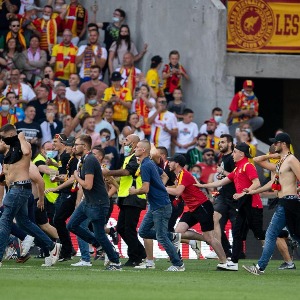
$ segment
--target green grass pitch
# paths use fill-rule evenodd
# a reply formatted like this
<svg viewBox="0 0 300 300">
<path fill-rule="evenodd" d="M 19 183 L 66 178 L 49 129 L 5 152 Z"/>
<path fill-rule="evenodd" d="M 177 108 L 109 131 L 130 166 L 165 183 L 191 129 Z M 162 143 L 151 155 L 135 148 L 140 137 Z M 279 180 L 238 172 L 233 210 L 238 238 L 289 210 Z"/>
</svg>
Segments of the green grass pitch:
<svg viewBox="0 0 300 300">
<path fill-rule="evenodd" d="M 165 259 L 156 260 L 156 270 L 135 270 L 131 268 L 125 268 L 120 272 L 112 272 L 104 271 L 103 261 L 93 261 L 93 267 L 81 268 L 70 267 L 70 263 L 76 262 L 80 258 L 75 258 L 70 262 L 57 263 L 54 267 L 42 268 L 43 260 L 32 258 L 24 264 L 17 264 L 14 260 L 4 261 L 0 271 L 0 300 L 15 300 L 20 299 L 27 300 L 72 300 L 83 299 L 87 300 L 96 299 L 110 300 L 119 299 L 165 300 L 170 299 L 195 299 L 199 300 L 216 299 L 224 300 L 229 299 L 235 300 L 242 299 L 270 299 L 275 300 L 300 299 L 300 270 L 276 270 L 282 261 L 271 261 L 266 273 L 261 276 L 254 276 L 242 269 L 242 264 L 251 264 L 255 261 L 245 260 L 240 261 L 240 268 L 239 272 L 216 271 L 217 260 L 185 260 L 186 272 L 167 272 L 163 271 L 171 264 Z M 296 265 L 300 266 L 299 262 L 295 261 Z"/>
</svg>

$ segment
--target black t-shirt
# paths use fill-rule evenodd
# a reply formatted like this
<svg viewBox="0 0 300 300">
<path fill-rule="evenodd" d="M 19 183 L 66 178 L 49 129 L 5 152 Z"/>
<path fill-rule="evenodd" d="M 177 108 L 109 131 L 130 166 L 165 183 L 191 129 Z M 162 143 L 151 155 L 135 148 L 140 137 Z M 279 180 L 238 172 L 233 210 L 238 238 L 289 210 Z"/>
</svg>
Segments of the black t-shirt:
<svg viewBox="0 0 300 300">
<path fill-rule="evenodd" d="M 166 186 L 171 186 L 175 185 L 176 175 L 173 171 L 171 171 L 169 167 L 168 162 L 164 165 L 164 168 L 163 169 L 166 174 L 169 178 L 166 184 Z M 172 202 L 173 200 L 177 197 L 169 194 L 169 197 Z"/>
<path fill-rule="evenodd" d="M 103 178 L 101 167 L 94 155 L 90 153 L 86 155 L 86 156 L 82 158 L 83 162 L 80 172 L 80 178 L 84 180 L 86 175 L 90 174 L 94 175 L 93 181 L 93 185 L 91 190 L 87 190 L 83 188 L 85 199 L 86 202 L 92 204 L 100 204 L 104 207 L 109 207 L 110 204 Z"/>
<path fill-rule="evenodd" d="M 114 41 L 116 41 L 119 35 L 119 27 L 117 27 L 112 23 L 107 22 L 103 22 L 103 25 L 102 30 L 104 30 L 105 31 L 104 42 L 107 50 L 109 50 L 109 49 Z"/>
<path fill-rule="evenodd" d="M 36 115 L 35 116 L 34 121 L 40 124 L 41 124 L 41 121 L 46 118 L 46 109 L 49 102 L 47 102 L 43 104 L 41 104 L 39 100 L 32 100 L 34 101 L 30 101 L 30 105 L 34 107 L 35 107 L 36 111 Z"/>
<path fill-rule="evenodd" d="M 78 159 L 76 157 L 72 157 L 72 159 L 69 158 L 66 168 L 66 171 L 69 179 L 73 174 L 76 169 L 77 171 Z M 60 190 L 61 193 L 69 193 L 71 192 L 72 184 L 71 185 L 67 187 Z"/>
<path fill-rule="evenodd" d="M 66 151 L 65 151 L 60 155 L 58 163 L 59 165 L 58 170 L 60 175 L 63 174 L 67 174 L 67 166 L 70 159 L 70 154 L 66 153 Z"/>
<path fill-rule="evenodd" d="M 236 167 L 232 157 L 231 152 L 230 154 L 224 155 L 222 157 L 221 167 L 227 172 L 231 173 L 235 168 Z M 223 197 L 231 199 L 234 193 L 235 194 L 236 192 L 235 187 L 233 181 L 232 183 L 225 185 L 219 190 L 220 193 Z"/>
<path fill-rule="evenodd" d="M 136 171 L 138 170 L 139 166 L 139 164 L 138 163 L 135 155 L 133 155 L 130 159 L 128 163 L 125 168 L 130 174 L 134 179 L 135 177 Z"/>
<path fill-rule="evenodd" d="M 35 122 L 29 123 L 25 123 L 25 121 L 20 121 L 15 124 L 18 134 L 19 132 L 23 132 L 27 141 L 28 141 L 29 143 L 32 138 L 36 138 L 40 139 L 42 138 L 42 134 L 41 129 L 39 123 Z M 31 144 L 32 151 L 32 155 L 34 158 L 36 151 L 37 153 L 38 145 L 36 144 Z"/>
</svg>

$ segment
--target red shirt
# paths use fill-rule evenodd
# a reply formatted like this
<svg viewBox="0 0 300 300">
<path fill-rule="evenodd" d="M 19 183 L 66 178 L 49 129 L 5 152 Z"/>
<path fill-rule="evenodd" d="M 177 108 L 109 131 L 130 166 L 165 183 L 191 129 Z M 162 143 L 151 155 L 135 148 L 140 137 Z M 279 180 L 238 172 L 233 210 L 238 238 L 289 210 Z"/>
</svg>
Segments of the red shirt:
<svg viewBox="0 0 300 300">
<path fill-rule="evenodd" d="M 181 195 L 182 198 L 186 204 L 190 211 L 193 211 L 202 204 L 209 200 L 206 196 L 198 187 L 194 186 L 195 182 L 195 180 L 193 176 L 187 170 L 183 169 L 179 174 L 177 177 L 177 186 L 182 185 L 186 187 Z"/>
<path fill-rule="evenodd" d="M 245 188 L 249 188 L 252 184 L 252 180 L 258 178 L 257 170 L 256 170 L 255 166 L 251 164 L 248 160 L 246 157 L 236 163 L 236 168 L 227 176 L 230 180 L 234 182 L 237 194 L 238 193 L 242 193 Z M 252 195 L 252 207 L 261 208 L 263 208 L 261 199 L 258 193 L 254 195 Z"/>
<path fill-rule="evenodd" d="M 200 181 L 205 182 L 203 183 L 208 183 L 209 176 L 214 173 L 217 173 L 217 168 L 215 164 L 213 165 L 207 165 L 207 164 L 203 162 L 196 164 L 200 166 L 202 171 L 201 174 Z"/>
</svg>

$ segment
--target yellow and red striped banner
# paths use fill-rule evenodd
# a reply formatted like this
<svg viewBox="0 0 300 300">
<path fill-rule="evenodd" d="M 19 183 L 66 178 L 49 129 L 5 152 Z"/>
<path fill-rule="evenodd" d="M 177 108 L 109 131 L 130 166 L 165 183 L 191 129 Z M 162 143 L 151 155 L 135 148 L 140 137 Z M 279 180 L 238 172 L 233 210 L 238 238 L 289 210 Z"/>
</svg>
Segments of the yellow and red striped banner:
<svg viewBox="0 0 300 300">
<path fill-rule="evenodd" d="M 234 52 L 248 52 L 271 53 L 300 53 L 300 0 L 228 0 L 227 42 L 227 50 Z"/>
</svg>

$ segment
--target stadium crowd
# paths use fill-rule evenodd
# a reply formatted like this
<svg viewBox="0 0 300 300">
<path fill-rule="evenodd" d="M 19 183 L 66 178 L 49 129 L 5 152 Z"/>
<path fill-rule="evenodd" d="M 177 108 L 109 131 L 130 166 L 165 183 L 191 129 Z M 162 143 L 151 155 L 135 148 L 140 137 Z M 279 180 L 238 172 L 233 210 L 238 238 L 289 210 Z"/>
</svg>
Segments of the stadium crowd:
<svg viewBox="0 0 300 300">
<path fill-rule="evenodd" d="M 284 207 L 286 201 L 294 201 L 293 213 L 298 213 L 296 178 L 300 179 L 298 160 L 290 153 L 291 140 L 286 133 L 278 133 L 273 141 L 275 149 L 266 158 L 256 157 L 257 141 L 253 133 L 263 125 L 264 120 L 259 114 L 259 102 L 254 93 L 254 82 L 246 79 L 241 90 L 233 97 L 226 122 L 221 108 L 212 106 L 212 113 L 202 125 L 193 122 L 194 112 L 185 102 L 182 81 L 189 81 L 188 72 L 180 62 L 180 52 L 170 49 L 168 62 L 164 62 L 159 54 L 152 57 L 147 70 L 139 70 L 134 64 L 143 59 L 148 47 L 146 43 L 140 51 L 136 47 L 123 9 L 115 9 L 110 22 L 96 22 L 97 5 L 92 6 L 92 17 L 88 16 L 88 10 L 78 1 L 51 0 L 42 8 L 35 6 L 34 1 L 1 0 L 0 49 L 0 148 L 2 168 L 1 181 L 3 185 L 0 196 L 3 201 L 0 223 L 0 262 L 11 257 L 21 240 L 17 262 L 24 263 L 30 258 L 30 249 L 33 243 L 42 249 L 40 256 L 46 258 L 43 266 L 49 267 L 58 262 L 70 261 L 76 252 L 73 247 L 69 232 L 76 233 L 82 259 L 71 266 L 78 267 L 92 266 L 91 253 L 97 258 L 103 258 L 107 270 L 121 270 L 123 266 L 141 269 L 155 268 L 153 253 L 153 239 L 157 239 L 169 255 L 172 264 L 167 271 L 184 271 L 185 267 L 178 251 L 180 243 L 188 243 L 199 258 L 201 254 L 201 241 L 208 243 L 213 251 L 206 258 L 219 258 L 218 269 L 236 271 L 249 228 L 264 246 L 263 260 L 253 267 L 244 266 L 246 270 L 256 275 L 262 275 L 276 243 L 285 260 L 279 269 L 294 269 L 295 265 L 289 255 L 285 241 L 287 237 L 281 230 L 287 225 L 293 238 L 297 240 L 299 235 L 297 224 L 283 220 L 282 210 L 280 227 L 264 232 L 262 222 L 262 200 L 257 192 L 261 185 L 253 161 L 272 171 L 275 187 L 267 183 L 265 191 L 273 189 L 279 191 L 279 207 Z M 128 261 L 122 266 L 113 244 L 118 245 L 119 234 L 128 246 Z M 279 170 L 287 172 L 287 163 L 291 168 L 290 182 L 283 183 L 291 186 L 281 195 Z M 117 227 L 106 227 L 116 200 L 119 207 Z M 232 248 L 223 230 L 228 220 L 233 224 L 233 243 Z M 138 232 L 144 243 L 138 239 L 137 227 L 141 212 L 148 209 Z M 201 224 L 202 234 L 189 230 L 197 223 Z M 291 214 L 285 218 L 294 219 L 295 215 Z M 183 213 L 185 204 L 188 210 Z"/>
</svg>

